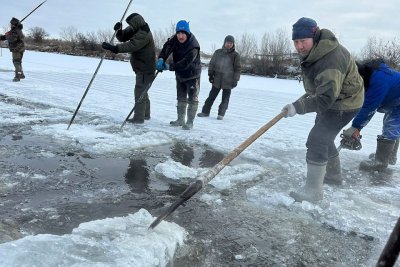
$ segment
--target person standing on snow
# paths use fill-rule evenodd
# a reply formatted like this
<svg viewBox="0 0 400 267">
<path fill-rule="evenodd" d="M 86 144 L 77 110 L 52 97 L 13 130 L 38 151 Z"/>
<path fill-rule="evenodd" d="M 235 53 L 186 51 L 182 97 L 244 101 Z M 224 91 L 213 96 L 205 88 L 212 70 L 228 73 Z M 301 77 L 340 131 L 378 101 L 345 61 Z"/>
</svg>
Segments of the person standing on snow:
<svg viewBox="0 0 400 267">
<path fill-rule="evenodd" d="M 25 52 L 24 35 L 22 31 L 23 27 L 22 23 L 18 19 L 13 17 L 10 22 L 11 26 L 11 30 L 3 35 L 0 35 L 0 40 L 3 41 L 7 40 L 10 52 L 12 52 L 12 58 L 15 69 L 15 76 L 13 80 L 15 82 L 19 81 L 25 78 L 22 67 L 22 60 L 24 52 Z"/>
<path fill-rule="evenodd" d="M 193 129 L 193 123 L 198 107 L 198 96 L 200 88 L 201 63 L 200 60 L 200 46 L 196 38 L 193 33 L 191 33 L 188 21 L 182 20 L 176 24 L 176 34 L 167 40 L 162 49 L 158 57 L 156 67 L 158 71 L 169 70 L 175 72 L 177 87 L 177 120 L 169 122 L 171 126 L 182 126 L 183 129 L 188 130 Z M 172 52 L 172 63 L 168 64 L 165 62 Z M 185 123 L 186 111 L 187 113 L 187 119 Z"/>
<path fill-rule="evenodd" d="M 382 134 L 377 136 L 377 144 L 376 153 L 371 155 L 370 160 L 362 161 L 359 167 L 361 170 L 372 171 L 384 171 L 388 166 L 388 164 L 395 165 L 397 160 L 397 153 L 399 145 L 400 131 L 400 72 L 394 70 L 388 67 L 382 59 L 375 59 L 357 63 L 359 72 L 364 80 L 365 92 L 365 99 L 362 108 L 353 120 L 350 128 L 344 131 L 344 135 L 360 140 L 360 132 L 362 128 L 366 126 L 376 112 L 384 113 Z"/>
<path fill-rule="evenodd" d="M 333 33 L 326 29 L 319 29 L 314 19 L 302 17 L 293 25 L 292 38 L 295 47 L 300 56 L 303 82 L 306 93 L 293 103 L 285 105 L 282 111 L 286 111 L 286 117 L 291 117 L 297 114 L 304 114 L 316 111 L 315 123 L 309 134 L 306 145 L 307 149 L 306 157 L 307 167 L 306 185 L 298 191 L 289 193 L 295 200 L 300 202 L 304 200 L 311 202 L 315 202 L 323 199 L 323 182 L 339 184 L 342 182 L 339 155 L 334 143 L 335 138 L 342 128 L 351 121 L 363 104 L 364 96 L 363 81 L 357 70 L 356 62 L 347 49 L 340 45 Z"/>
<path fill-rule="evenodd" d="M 155 46 L 153 36 L 148 25 L 140 14 L 133 13 L 126 18 L 128 25 L 125 29 L 122 29 L 122 23 L 118 22 L 114 25 L 114 30 L 117 31 L 116 36 L 118 40 L 123 43 L 115 45 L 105 42 L 101 43 L 103 48 L 110 51 L 115 54 L 120 53 L 130 53 L 131 55 L 130 61 L 132 68 L 136 75 L 136 80 L 134 92 L 135 98 L 135 109 L 133 118 L 126 120 L 136 124 L 141 124 L 150 119 L 150 100 L 147 92 L 139 103 L 139 98 L 148 87 L 155 77 L 155 67 L 156 57 Z"/>
<path fill-rule="evenodd" d="M 222 100 L 218 110 L 218 120 L 222 120 L 227 110 L 232 89 L 236 87 L 240 77 L 241 64 L 239 53 L 235 51 L 235 41 L 233 36 L 229 35 L 225 37 L 223 48 L 216 50 L 211 59 L 208 70 L 209 81 L 212 85 L 212 87 L 208 97 L 206 100 L 201 112 L 196 115 L 202 117 L 208 117 L 212 106 L 221 89 L 222 89 Z"/>
</svg>

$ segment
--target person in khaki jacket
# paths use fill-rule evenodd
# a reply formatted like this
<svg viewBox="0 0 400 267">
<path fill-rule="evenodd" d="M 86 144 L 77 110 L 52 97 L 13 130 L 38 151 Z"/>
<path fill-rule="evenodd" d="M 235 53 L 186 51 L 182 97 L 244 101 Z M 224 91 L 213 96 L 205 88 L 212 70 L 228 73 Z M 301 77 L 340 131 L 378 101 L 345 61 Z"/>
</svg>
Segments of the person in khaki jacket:
<svg viewBox="0 0 400 267">
<path fill-rule="evenodd" d="M 209 80 L 212 85 L 212 87 L 208 97 L 206 100 L 201 112 L 196 115 L 202 117 L 208 117 L 213 104 L 222 88 L 222 100 L 219 106 L 217 119 L 222 120 L 227 110 L 232 89 L 236 87 L 240 77 L 241 63 L 239 54 L 235 50 L 235 41 L 233 36 L 229 35 L 225 37 L 223 48 L 216 50 L 211 59 L 208 70 Z"/>
<path fill-rule="evenodd" d="M 114 25 L 114 30 L 117 31 L 116 36 L 121 43 L 114 45 L 105 42 L 101 43 L 103 48 L 114 53 L 130 53 L 131 55 L 130 61 L 132 68 L 136 75 L 136 80 L 134 92 L 135 98 L 135 112 L 133 118 L 126 121 L 137 124 L 141 124 L 150 119 L 150 100 L 147 92 L 141 102 L 138 102 L 139 98 L 155 78 L 155 67 L 156 57 L 155 46 L 153 36 L 148 25 L 140 14 L 136 13 L 133 13 L 126 18 L 128 25 L 125 29 L 122 29 L 122 24 L 118 22 Z"/>
<path fill-rule="evenodd" d="M 7 40 L 8 42 L 9 49 L 12 53 L 12 58 L 15 69 L 15 76 L 13 81 L 17 82 L 25 78 L 22 67 L 22 61 L 23 55 L 25 51 L 24 38 L 24 34 L 22 33 L 23 25 L 18 19 L 13 17 L 10 22 L 11 26 L 11 30 L 3 35 L 0 35 L 0 40 L 3 41 Z"/>
<path fill-rule="evenodd" d="M 323 182 L 337 184 L 342 183 L 339 155 L 334 143 L 335 138 L 342 128 L 348 124 L 357 113 L 363 104 L 364 98 L 364 91 L 362 79 L 358 72 L 356 62 L 347 49 L 340 45 L 333 33 L 326 29 L 319 29 L 316 22 L 312 19 L 302 17 L 293 25 L 292 34 L 292 39 L 301 59 L 301 66 L 304 86 L 306 93 L 293 103 L 285 105 L 282 111 L 286 112 L 286 117 L 291 117 L 297 114 L 316 112 L 315 123 L 309 134 L 306 145 L 307 149 L 306 157 L 307 167 L 306 185 L 299 190 L 290 194 L 295 200 L 300 202 L 304 200 L 311 202 L 315 202 L 323 199 Z"/>
</svg>

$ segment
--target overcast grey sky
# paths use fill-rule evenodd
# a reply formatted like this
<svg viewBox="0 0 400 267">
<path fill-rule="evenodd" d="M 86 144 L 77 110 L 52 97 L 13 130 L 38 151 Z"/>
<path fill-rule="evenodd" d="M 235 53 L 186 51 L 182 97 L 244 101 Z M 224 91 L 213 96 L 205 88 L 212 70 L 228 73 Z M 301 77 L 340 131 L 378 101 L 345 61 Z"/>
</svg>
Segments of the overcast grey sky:
<svg viewBox="0 0 400 267">
<path fill-rule="evenodd" d="M 149 24 L 152 30 L 163 30 L 169 28 L 171 24 L 183 19 L 189 20 L 191 30 L 199 41 L 202 50 L 206 52 L 212 52 L 213 45 L 218 48 L 222 45 L 223 40 L 226 35 L 230 34 L 238 38 L 244 33 L 253 34 L 260 40 L 263 34 L 281 29 L 285 30 L 290 38 L 292 24 L 299 18 L 304 16 L 314 18 L 320 27 L 331 29 L 337 36 L 340 42 L 352 52 L 358 53 L 365 45 L 368 37 L 375 37 L 390 40 L 400 37 L 399 0 L 385 0 L 381 1 L 371 0 L 328 0 L 318 1 L 304 0 L 300 1 L 286 0 L 250 0 L 246 1 L 222 0 L 199 0 L 195 1 L 185 0 L 138 0 L 133 2 L 127 14 L 135 12 L 141 14 Z M 73 26 L 83 33 L 101 30 L 112 29 L 115 22 L 120 20 L 129 0 L 49 0 L 24 22 L 25 29 L 37 26 L 44 28 L 52 37 L 57 37 L 63 28 Z M 7 26 L 11 17 L 22 18 L 44 0 L 1 0 L 1 9 L 0 26 Z"/>
</svg>

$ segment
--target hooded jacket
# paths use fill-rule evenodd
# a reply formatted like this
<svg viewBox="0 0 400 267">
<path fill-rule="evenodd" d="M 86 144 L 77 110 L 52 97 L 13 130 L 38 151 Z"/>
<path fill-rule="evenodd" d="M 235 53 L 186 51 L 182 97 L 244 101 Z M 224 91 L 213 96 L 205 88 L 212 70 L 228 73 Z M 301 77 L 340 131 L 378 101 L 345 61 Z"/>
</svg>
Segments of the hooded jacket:
<svg viewBox="0 0 400 267">
<path fill-rule="evenodd" d="M 120 53 L 131 53 L 131 57 L 130 62 L 135 73 L 155 73 L 155 63 L 156 59 L 155 48 L 154 40 L 148 24 L 146 23 L 141 15 L 135 13 L 130 15 L 126 20 L 129 26 L 122 30 L 117 31 L 116 37 L 119 41 L 124 43 L 117 44 L 119 54 Z"/>
<path fill-rule="evenodd" d="M 357 66 L 354 59 L 347 50 L 347 49 L 340 45 L 333 33 L 326 29 L 318 29 L 314 38 L 314 44 L 308 56 L 301 62 L 301 66 L 304 86 L 306 94 L 293 103 L 298 114 L 303 114 L 313 112 L 322 113 L 328 110 L 337 111 L 356 111 L 363 105 L 364 96 L 363 81 L 357 70 Z"/>
<path fill-rule="evenodd" d="M 170 65 L 170 70 L 175 71 L 176 77 L 178 81 L 182 82 L 200 77 L 201 71 L 200 50 L 200 46 L 198 42 L 193 33 L 189 33 L 186 42 L 180 43 L 177 38 L 176 34 L 167 40 L 162 49 L 158 57 L 163 58 L 165 62 L 166 60 L 172 52 L 173 61 Z"/>
<path fill-rule="evenodd" d="M 365 99 L 361 109 L 352 122 L 352 126 L 360 130 L 367 125 L 375 113 L 376 111 L 386 113 L 388 113 L 400 106 L 400 73 L 388 67 L 385 63 L 381 63 L 377 69 L 373 70 L 368 82 L 367 81 L 368 87 L 366 87 Z"/>
<path fill-rule="evenodd" d="M 25 37 L 23 33 L 22 32 L 23 25 L 22 24 L 18 22 L 18 24 L 14 25 L 11 26 L 11 30 L 4 35 L 0 35 L 0 40 L 5 41 L 3 40 L 7 40 L 8 42 L 9 49 L 11 52 L 15 52 L 22 53 L 25 51 L 24 39 Z"/>
<path fill-rule="evenodd" d="M 230 49 L 226 49 L 223 45 L 223 48 L 216 50 L 213 55 L 210 61 L 208 69 L 208 75 L 213 78 L 213 86 L 220 89 L 233 89 L 239 80 L 240 79 L 241 63 L 240 55 L 235 50 L 235 45 Z"/>
</svg>

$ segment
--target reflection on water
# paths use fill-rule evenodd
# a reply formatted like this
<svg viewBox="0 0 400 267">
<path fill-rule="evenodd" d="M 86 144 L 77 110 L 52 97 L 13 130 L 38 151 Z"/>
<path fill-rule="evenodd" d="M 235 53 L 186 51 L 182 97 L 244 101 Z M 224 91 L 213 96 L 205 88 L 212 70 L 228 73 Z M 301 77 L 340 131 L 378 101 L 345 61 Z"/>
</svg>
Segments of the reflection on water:
<svg viewBox="0 0 400 267">
<path fill-rule="evenodd" d="M 194 151 L 192 147 L 185 144 L 186 143 L 180 142 L 175 142 L 177 143 L 173 144 L 170 150 L 171 154 L 171 157 L 174 161 L 179 162 L 186 166 L 191 167 L 192 162 L 194 158 Z"/>
<path fill-rule="evenodd" d="M 224 158 L 224 154 L 218 151 L 209 148 L 205 146 L 199 146 L 189 145 L 183 142 L 175 142 L 170 148 L 170 155 L 173 160 L 182 164 L 189 167 L 198 168 L 196 167 L 208 168 L 212 167 Z"/>
<path fill-rule="evenodd" d="M 124 175 L 124 180 L 132 192 L 137 193 L 147 193 L 151 190 L 166 191 L 167 195 L 175 196 L 179 195 L 187 186 L 187 184 L 178 184 L 171 181 L 163 180 L 156 176 L 154 169 L 156 165 L 164 161 L 169 157 L 183 165 L 193 168 L 208 168 L 213 166 L 223 159 L 224 155 L 223 153 L 213 150 L 206 146 L 190 145 L 186 144 L 183 142 L 176 142 L 171 144 L 155 147 L 145 149 L 134 154 L 129 160 L 129 164 Z"/>
<path fill-rule="evenodd" d="M 133 159 L 130 159 L 129 165 L 127 171 L 124 176 L 125 177 L 125 181 L 129 186 L 132 192 L 140 193 L 145 192 L 149 189 L 149 177 L 150 173 L 149 168 L 144 158 L 137 158 Z"/>
<path fill-rule="evenodd" d="M 202 154 L 200 158 L 200 167 L 207 168 L 212 167 L 219 162 L 224 158 L 224 154 L 215 150 L 205 149 Z"/>
</svg>

